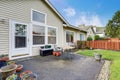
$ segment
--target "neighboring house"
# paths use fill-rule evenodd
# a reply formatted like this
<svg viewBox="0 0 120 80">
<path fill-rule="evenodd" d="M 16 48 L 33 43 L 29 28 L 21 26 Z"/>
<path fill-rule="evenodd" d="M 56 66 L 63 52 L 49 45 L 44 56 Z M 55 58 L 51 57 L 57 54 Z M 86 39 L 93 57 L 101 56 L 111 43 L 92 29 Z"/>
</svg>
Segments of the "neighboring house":
<svg viewBox="0 0 120 80">
<path fill-rule="evenodd" d="M 80 25 L 79 24 L 79 29 L 86 31 L 87 31 L 87 37 L 92 37 L 94 39 L 95 34 L 96 35 L 99 35 L 101 37 L 105 37 L 105 32 L 104 34 L 105 28 L 105 27 L 90 26 Z"/>
<path fill-rule="evenodd" d="M 39 55 L 39 50 L 41 45 L 45 45 L 48 44 L 52 45 L 55 44 L 59 46 L 63 46 L 67 44 L 65 43 L 73 43 L 77 40 L 82 39 L 80 40 L 84 40 L 83 35 L 85 32 L 86 31 L 81 31 L 78 29 L 74 28 L 71 26 L 69 24 L 61 15 L 50 3 L 48 0 L 1 0 L 0 3 L 0 44 L 0 54 L 9 54 L 10 59 L 13 59 L 25 57 Z M 78 38 L 77 36 L 78 34 Z M 74 33 L 71 33 L 72 32 Z"/>
<path fill-rule="evenodd" d="M 101 37 L 105 37 L 105 27 L 96 27 L 96 35 L 99 35 Z"/>
</svg>

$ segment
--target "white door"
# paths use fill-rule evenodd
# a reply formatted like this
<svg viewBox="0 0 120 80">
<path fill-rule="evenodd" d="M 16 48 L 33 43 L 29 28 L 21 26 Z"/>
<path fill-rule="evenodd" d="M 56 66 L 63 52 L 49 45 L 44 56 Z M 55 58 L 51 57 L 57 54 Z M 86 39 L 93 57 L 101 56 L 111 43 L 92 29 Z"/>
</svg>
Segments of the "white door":
<svg viewBox="0 0 120 80">
<path fill-rule="evenodd" d="M 28 23 L 24 23 L 13 21 L 11 23 L 11 30 L 10 28 L 11 34 L 11 49 L 12 49 L 10 54 L 10 58 L 13 59 L 25 57 L 30 55 L 30 51 L 29 38 L 29 24 Z"/>
</svg>

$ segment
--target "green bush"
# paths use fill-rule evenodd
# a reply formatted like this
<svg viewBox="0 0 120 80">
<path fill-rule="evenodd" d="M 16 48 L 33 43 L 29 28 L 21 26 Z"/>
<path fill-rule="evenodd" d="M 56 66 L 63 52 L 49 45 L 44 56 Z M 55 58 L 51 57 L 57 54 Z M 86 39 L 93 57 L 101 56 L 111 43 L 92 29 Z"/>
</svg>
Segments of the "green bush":
<svg viewBox="0 0 120 80">
<path fill-rule="evenodd" d="M 99 35 L 95 35 L 94 38 L 94 40 L 100 40 L 100 39 Z"/>
<path fill-rule="evenodd" d="M 88 37 L 87 40 L 88 41 L 92 41 L 93 40 L 92 37 Z"/>
</svg>

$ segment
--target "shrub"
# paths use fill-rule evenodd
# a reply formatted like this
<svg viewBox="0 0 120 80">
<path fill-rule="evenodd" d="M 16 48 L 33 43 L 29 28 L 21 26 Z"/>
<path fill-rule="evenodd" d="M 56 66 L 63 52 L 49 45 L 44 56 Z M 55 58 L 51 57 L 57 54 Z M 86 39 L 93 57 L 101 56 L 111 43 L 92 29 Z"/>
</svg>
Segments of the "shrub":
<svg viewBox="0 0 120 80">
<path fill-rule="evenodd" d="M 100 40 L 100 39 L 99 35 L 95 35 L 94 38 L 94 40 Z"/>
<path fill-rule="evenodd" d="M 88 37 L 87 40 L 88 41 L 92 41 L 93 40 L 92 37 Z"/>
</svg>

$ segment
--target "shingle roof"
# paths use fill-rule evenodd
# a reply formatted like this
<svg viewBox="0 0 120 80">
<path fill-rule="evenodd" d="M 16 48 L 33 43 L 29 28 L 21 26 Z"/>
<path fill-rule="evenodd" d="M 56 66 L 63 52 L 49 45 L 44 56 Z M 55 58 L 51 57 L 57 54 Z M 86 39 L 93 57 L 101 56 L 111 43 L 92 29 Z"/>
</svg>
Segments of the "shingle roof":
<svg viewBox="0 0 120 80">
<path fill-rule="evenodd" d="M 73 25 L 71 25 L 67 26 L 67 27 L 78 30 L 82 32 L 87 33 L 87 31 L 83 30 L 78 27 Z"/>
<path fill-rule="evenodd" d="M 94 33 L 103 33 L 105 29 L 105 27 L 100 27 L 92 26 L 79 25 L 79 27 L 81 30 L 85 30 L 86 32 L 90 27 Z M 96 29 L 96 30 L 95 32 L 93 28 L 95 27 Z"/>
<path fill-rule="evenodd" d="M 90 27 L 91 26 L 79 25 L 79 29 L 87 31 Z"/>
</svg>

